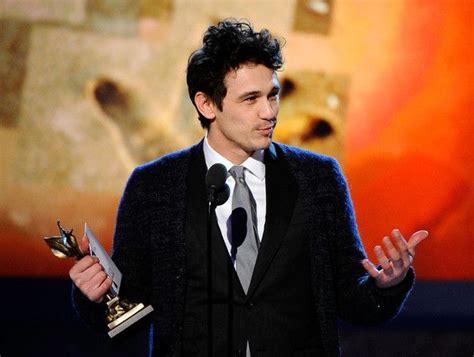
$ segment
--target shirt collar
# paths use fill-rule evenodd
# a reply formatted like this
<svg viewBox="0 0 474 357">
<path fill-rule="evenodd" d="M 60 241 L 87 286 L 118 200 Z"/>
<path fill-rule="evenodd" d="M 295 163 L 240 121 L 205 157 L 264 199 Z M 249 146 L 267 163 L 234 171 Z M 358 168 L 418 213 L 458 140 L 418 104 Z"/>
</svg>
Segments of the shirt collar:
<svg viewBox="0 0 474 357">
<path fill-rule="evenodd" d="M 252 174 L 260 180 L 263 181 L 265 177 L 264 150 L 265 149 L 256 150 L 256 151 L 240 165 L 243 166 Z M 220 163 L 224 165 L 228 171 L 234 164 L 219 153 L 211 147 L 208 141 L 207 134 L 204 139 L 204 143 L 203 148 L 205 160 L 208 169 L 209 168 L 216 163 Z"/>
</svg>

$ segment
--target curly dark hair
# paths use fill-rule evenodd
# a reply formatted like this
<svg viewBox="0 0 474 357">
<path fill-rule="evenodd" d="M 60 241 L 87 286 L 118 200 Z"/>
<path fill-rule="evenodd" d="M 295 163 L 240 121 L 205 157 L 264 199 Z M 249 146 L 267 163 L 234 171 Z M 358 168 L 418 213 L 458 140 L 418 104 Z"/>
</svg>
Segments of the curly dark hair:
<svg viewBox="0 0 474 357">
<path fill-rule="evenodd" d="M 222 101 L 226 94 L 227 90 L 224 83 L 224 78 L 230 70 L 237 69 L 244 63 L 262 64 L 273 70 L 279 70 L 283 64 L 283 60 L 281 52 L 281 41 L 273 37 L 268 30 L 264 29 L 259 32 L 255 32 L 251 24 L 246 21 L 239 21 L 235 19 L 226 19 L 208 28 L 203 37 L 203 46 L 190 55 L 187 68 L 187 81 L 189 96 L 195 106 L 194 98 L 196 93 L 200 91 L 208 95 L 219 109 L 222 110 Z M 201 125 L 205 128 L 209 128 L 209 121 L 198 112 Z"/>
</svg>

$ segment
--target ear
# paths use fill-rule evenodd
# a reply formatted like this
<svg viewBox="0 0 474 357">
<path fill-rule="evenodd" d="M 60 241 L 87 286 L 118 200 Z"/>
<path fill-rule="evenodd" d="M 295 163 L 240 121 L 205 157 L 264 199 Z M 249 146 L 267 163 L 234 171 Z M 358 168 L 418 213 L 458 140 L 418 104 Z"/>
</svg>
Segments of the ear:
<svg viewBox="0 0 474 357">
<path fill-rule="evenodd" d="M 194 101 L 196 106 L 199 112 L 205 117 L 210 120 L 214 119 L 216 115 L 215 114 L 215 106 L 211 98 L 206 94 L 202 92 L 198 92 L 195 94 Z"/>
</svg>

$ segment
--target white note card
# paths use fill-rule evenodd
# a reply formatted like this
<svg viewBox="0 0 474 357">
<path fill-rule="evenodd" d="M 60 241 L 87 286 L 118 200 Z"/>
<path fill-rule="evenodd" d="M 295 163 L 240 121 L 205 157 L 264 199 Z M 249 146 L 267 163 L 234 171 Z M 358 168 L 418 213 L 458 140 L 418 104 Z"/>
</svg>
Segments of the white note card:
<svg viewBox="0 0 474 357">
<path fill-rule="evenodd" d="M 122 274 L 118 268 L 112 260 L 104 248 L 95 236 L 89 226 L 85 222 L 84 233 L 89 239 L 89 245 L 90 255 L 98 258 L 100 263 L 103 267 L 106 274 L 110 276 L 113 280 L 111 289 L 117 294 L 119 293 L 122 276 Z"/>
</svg>

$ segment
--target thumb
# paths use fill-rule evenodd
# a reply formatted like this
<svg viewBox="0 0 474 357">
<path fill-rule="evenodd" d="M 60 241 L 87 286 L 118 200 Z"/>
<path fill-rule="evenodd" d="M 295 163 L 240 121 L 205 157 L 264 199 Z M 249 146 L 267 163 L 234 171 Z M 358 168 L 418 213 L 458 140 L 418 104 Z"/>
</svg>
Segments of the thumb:
<svg viewBox="0 0 474 357">
<path fill-rule="evenodd" d="M 424 230 L 420 230 L 412 234 L 409 240 L 408 244 L 408 248 L 411 255 L 414 256 L 416 246 L 422 241 L 427 238 L 429 234 L 428 231 Z"/>
<path fill-rule="evenodd" d="M 80 240 L 79 245 L 79 247 L 82 253 L 86 255 L 89 254 L 89 240 L 87 236 L 88 235 L 84 235 Z"/>
</svg>

